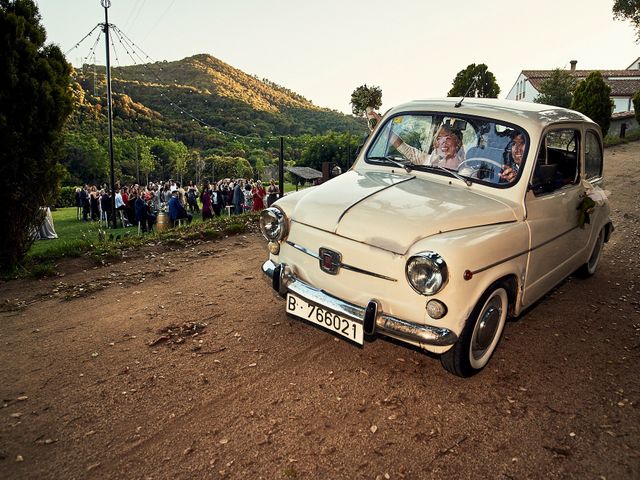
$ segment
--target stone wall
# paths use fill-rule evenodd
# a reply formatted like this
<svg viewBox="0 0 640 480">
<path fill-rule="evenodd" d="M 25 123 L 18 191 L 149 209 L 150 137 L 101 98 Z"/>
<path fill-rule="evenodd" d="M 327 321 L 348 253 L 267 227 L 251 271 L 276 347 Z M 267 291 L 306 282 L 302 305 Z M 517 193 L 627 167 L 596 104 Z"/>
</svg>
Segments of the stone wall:
<svg viewBox="0 0 640 480">
<path fill-rule="evenodd" d="M 639 129 L 640 127 L 637 121 L 633 115 L 628 115 L 626 116 L 614 116 L 611 121 L 610 127 L 607 135 L 614 137 L 620 137 L 621 130 L 623 124 L 626 124 L 626 132 Z"/>
</svg>

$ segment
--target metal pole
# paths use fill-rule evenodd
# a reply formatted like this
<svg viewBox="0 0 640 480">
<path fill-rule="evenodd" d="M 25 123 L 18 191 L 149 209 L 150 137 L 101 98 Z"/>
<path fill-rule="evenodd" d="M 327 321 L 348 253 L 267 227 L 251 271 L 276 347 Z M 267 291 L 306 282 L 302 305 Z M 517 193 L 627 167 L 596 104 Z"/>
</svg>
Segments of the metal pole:
<svg viewBox="0 0 640 480">
<path fill-rule="evenodd" d="M 110 166 L 111 199 L 112 227 L 117 228 L 115 205 L 115 182 L 113 144 L 113 127 L 112 123 L 113 119 L 112 112 L 112 99 L 111 84 L 110 61 L 109 34 L 108 9 L 111 5 L 111 0 L 101 0 L 101 4 L 104 8 L 105 14 L 105 19 L 104 28 L 106 48 L 106 64 L 107 86 L 108 119 L 109 133 L 109 144 Z"/>
<path fill-rule="evenodd" d="M 136 162 L 136 169 L 137 174 L 136 176 L 137 182 L 139 185 L 140 181 L 139 160 L 138 153 L 138 148 L 137 141 L 134 141 L 135 148 Z"/>
<path fill-rule="evenodd" d="M 280 136 L 280 144 L 279 167 L 279 198 L 282 198 L 284 195 L 284 137 Z"/>
</svg>

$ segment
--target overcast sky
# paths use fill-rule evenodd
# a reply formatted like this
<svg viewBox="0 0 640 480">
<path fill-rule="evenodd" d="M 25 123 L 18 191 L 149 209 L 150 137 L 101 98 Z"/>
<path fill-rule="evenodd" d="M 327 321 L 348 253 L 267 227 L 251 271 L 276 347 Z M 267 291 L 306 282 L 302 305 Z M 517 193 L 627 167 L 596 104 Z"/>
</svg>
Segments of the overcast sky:
<svg viewBox="0 0 640 480">
<path fill-rule="evenodd" d="M 153 60 L 176 60 L 200 53 L 208 53 L 247 73 L 271 80 L 304 96 L 317 105 L 350 113 L 350 92 L 364 83 L 381 87 L 383 95 L 382 111 L 409 100 L 446 96 L 456 73 L 471 63 L 485 63 L 496 77 L 504 98 L 522 69 L 569 68 L 569 60 L 578 60 L 578 69 L 625 69 L 640 55 L 630 23 L 612 20 L 612 0 L 539 0 L 535 2 L 491 0 L 458 0 L 454 1 L 408 0 L 110 0 L 109 22 L 115 24 Z M 98 23 L 104 22 L 104 11 L 99 0 L 37 0 L 49 40 L 67 52 Z M 92 36 L 66 54 L 70 62 L 78 66 L 89 53 L 96 37 Z M 117 59 L 112 55 L 112 66 L 133 64 L 116 40 Z M 106 61 L 103 37 L 96 51 L 96 61 L 102 65 Z"/>
</svg>

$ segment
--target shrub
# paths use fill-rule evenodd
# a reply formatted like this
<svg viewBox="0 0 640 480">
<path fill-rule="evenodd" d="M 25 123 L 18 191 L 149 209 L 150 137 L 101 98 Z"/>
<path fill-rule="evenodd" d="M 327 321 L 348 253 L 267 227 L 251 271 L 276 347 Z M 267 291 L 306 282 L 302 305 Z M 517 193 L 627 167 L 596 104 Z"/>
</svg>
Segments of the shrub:
<svg viewBox="0 0 640 480">
<path fill-rule="evenodd" d="M 75 191 L 77 187 L 62 187 L 59 192 L 55 202 L 55 208 L 74 207 L 75 205 Z"/>
</svg>

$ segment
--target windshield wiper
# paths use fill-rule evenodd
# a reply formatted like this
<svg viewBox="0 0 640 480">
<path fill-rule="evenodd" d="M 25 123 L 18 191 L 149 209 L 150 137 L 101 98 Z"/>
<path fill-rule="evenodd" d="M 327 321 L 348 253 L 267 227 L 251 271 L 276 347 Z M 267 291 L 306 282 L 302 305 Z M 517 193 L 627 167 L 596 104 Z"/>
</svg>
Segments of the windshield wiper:
<svg viewBox="0 0 640 480">
<path fill-rule="evenodd" d="M 367 157 L 368 160 L 384 160 L 404 169 L 407 173 L 410 173 L 413 169 L 413 168 L 412 164 L 408 163 L 403 163 L 396 160 L 392 157 L 388 156 L 373 156 L 371 157 Z"/>
<path fill-rule="evenodd" d="M 462 181 L 468 186 L 472 186 L 472 182 L 466 178 L 461 176 L 456 172 L 445 168 L 439 165 L 425 165 L 424 167 L 428 169 L 434 169 L 445 172 L 446 173 Z"/>
</svg>

